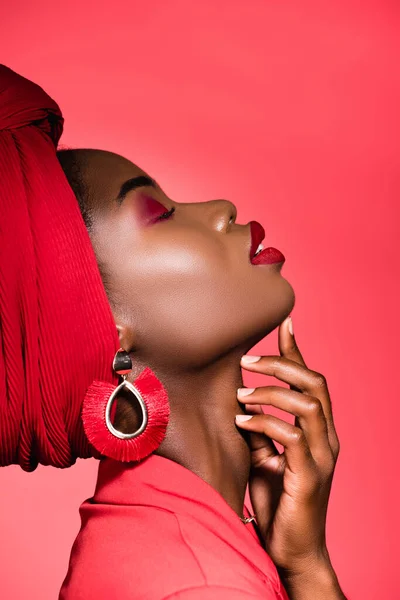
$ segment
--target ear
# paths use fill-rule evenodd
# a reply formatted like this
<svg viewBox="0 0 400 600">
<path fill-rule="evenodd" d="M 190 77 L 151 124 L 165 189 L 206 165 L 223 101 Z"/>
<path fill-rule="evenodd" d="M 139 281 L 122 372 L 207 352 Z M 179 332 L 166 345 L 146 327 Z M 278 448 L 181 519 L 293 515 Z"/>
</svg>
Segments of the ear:
<svg viewBox="0 0 400 600">
<path fill-rule="evenodd" d="M 118 333 L 121 348 L 128 352 L 132 352 L 134 345 L 134 334 L 132 329 L 130 326 L 120 323 L 116 323 L 116 326 Z"/>
</svg>

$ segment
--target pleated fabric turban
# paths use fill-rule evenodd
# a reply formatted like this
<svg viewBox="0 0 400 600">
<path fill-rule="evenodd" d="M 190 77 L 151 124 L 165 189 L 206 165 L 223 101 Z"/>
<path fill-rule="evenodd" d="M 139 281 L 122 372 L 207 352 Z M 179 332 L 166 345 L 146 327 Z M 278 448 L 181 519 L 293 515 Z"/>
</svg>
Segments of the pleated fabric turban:
<svg viewBox="0 0 400 600">
<path fill-rule="evenodd" d="M 119 347 L 117 330 L 101 278 L 92 246 L 77 201 L 57 159 L 56 148 L 63 130 L 63 117 L 58 105 L 37 85 L 5 66 L 0 64 L 0 402 L 0 466 L 18 464 L 26 471 L 32 471 L 40 464 L 66 468 L 75 463 L 77 458 L 101 457 L 86 438 L 81 418 L 82 403 L 87 389 L 95 378 L 118 385 L 118 379 L 112 369 L 112 360 Z"/>
</svg>

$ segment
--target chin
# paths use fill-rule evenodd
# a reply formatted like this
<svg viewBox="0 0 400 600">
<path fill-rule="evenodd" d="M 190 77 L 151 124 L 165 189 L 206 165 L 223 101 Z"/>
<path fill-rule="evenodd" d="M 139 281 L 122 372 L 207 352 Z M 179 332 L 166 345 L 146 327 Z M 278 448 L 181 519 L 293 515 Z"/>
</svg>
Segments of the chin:
<svg viewBox="0 0 400 600">
<path fill-rule="evenodd" d="M 282 321 L 290 314 L 294 307 L 295 303 L 295 293 L 293 288 L 289 282 L 286 279 L 282 278 L 285 284 L 285 303 L 286 313 Z"/>
<path fill-rule="evenodd" d="M 282 323 L 291 313 L 294 307 L 295 303 L 295 293 L 293 288 L 289 282 L 285 279 L 283 277 L 279 287 L 279 292 L 275 303 L 276 307 L 273 317 L 273 322 L 269 324 L 269 330 L 272 331 Z M 269 314 L 269 318 L 271 321 L 271 314 Z"/>
</svg>

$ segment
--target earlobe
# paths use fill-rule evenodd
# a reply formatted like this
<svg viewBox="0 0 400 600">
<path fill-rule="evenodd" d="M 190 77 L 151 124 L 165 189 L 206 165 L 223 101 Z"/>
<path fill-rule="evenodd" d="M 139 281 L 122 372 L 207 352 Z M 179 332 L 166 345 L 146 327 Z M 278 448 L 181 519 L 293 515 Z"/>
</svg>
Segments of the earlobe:
<svg viewBox="0 0 400 600">
<path fill-rule="evenodd" d="M 123 334 L 123 326 L 117 323 L 116 326 L 118 333 L 118 335 L 121 342 L 121 337 Z"/>
<path fill-rule="evenodd" d="M 134 337 L 132 329 L 127 325 L 120 323 L 116 323 L 116 327 L 118 332 L 119 339 L 121 348 L 128 352 L 131 352 L 134 346 Z"/>
</svg>

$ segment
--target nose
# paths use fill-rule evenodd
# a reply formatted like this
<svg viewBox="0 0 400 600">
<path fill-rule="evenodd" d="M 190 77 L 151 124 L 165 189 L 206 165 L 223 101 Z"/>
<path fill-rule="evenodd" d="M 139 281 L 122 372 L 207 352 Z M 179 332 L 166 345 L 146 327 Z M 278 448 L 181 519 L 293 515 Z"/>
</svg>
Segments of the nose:
<svg viewBox="0 0 400 600">
<path fill-rule="evenodd" d="M 209 210 L 209 217 L 212 227 L 219 231 L 226 231 L 231 224 L 235 222 L 237 215 L 237 210 L 235 205 L 231 201 L 223 199 L 217 199 L 206 202 Z"/>
</svg>

